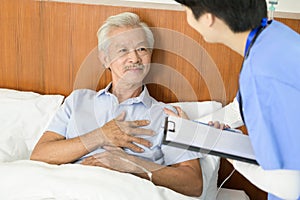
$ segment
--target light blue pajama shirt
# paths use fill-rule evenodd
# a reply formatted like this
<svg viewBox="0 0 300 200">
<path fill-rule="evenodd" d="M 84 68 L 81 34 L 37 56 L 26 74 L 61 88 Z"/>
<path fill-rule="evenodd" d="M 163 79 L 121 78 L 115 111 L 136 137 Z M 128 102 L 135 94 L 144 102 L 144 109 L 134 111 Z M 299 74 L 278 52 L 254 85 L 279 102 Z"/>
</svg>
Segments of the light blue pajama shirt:
<svg viewBox="0 0 300 200">
<path fill-rule="evenodd" d="M 139 97 L 131 98 L 121 103 L 119 103 L 115 95 L 114 95 L 109 92 L 110 84 L 105 88 L 97 92 L 89 89 L 82 89 L 73 91 L 66 99 L 52 120 L 47 130 L 57 133 L 63 136 L 67 139 L 77 137 L 101 127 L 106 123 L 115 118 L 122 112 L 126 111 L 125 121 L 142 120 L 149 120 L 151 121 L 150 125 L 141 128 L 151 129 L 157 133 L 155 136 L 138 136 L 148 140 L 154 145 L 149 148 L 141 146 L 145 151 L 142 153 L 137 153 L 125 148 L 124 150 L 129 154 L 134 155 L 153 162 L 164 165 L 169 165 L 201 157 L 200 153 L 188 151 L 162 145 L 163 137 L 164 123 L 166 115 L 163 110 L 164 106 L 175 111 L 175 109 L 169 105 L 157 101 L 149 95 L 146 85 Z M 83 159 L 94 154 L 106 151 L 102 148 L 98 148 L 76 161 L 79 162 Z"/>
</svg>

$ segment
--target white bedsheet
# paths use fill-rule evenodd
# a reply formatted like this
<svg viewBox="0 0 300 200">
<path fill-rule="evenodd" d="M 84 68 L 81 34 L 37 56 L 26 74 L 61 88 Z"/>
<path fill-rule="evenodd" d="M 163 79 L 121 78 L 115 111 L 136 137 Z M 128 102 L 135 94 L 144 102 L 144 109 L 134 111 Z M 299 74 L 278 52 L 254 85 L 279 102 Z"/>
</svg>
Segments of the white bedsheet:
<svg viewBox="0 0 300 200">
<path fill-rule="evenodd" d="M 121 173 L 103 168 L 90 166 L 85 166 L 77 164 L 53 165 L 35 161 L 25 160 L 14 161 L 0 164 L 0 199 L 7 200 L 36 200 L 47 199 L 70 200 L 86 200 L 120 200 L 125 199 L 136 200 L 161 200 L 159 199 L 172 200 L 191 200 L 196 198 L 185 196 L 164 187 L 155 186 L 152 182 L 140 178 L 130 174 Z"/>
<path fill-rule="evenodd" d="M 183 195 L 164 187 L 156 186 L 151 182 L 133 175 L 114 171 L 103 168 L 90 166 L 85 166 L 78 164 L 52 165 L 36 161 L 22 160 L 10 162 L 0 164 L 0 199 L 7 200 L 95 200 L 123 200 L 127 199 L 134 200 L 198 200 L 199 198 L 195 197 L 191 197 Z M 249 200 L 249 197 L 242 191 L 227 189 L 222 188 L 218 194 L 217 200 Z M 211 200 L 209 197 L 204 199 Z"/>
</svg>

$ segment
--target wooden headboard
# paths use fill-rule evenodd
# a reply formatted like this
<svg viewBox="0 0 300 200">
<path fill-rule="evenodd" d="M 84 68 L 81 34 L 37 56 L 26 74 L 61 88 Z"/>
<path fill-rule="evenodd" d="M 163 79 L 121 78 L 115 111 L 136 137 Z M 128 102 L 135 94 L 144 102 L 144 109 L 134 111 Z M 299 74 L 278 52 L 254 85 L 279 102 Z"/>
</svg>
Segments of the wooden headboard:
<svg viewBox="0 0 300 200">
<path fill-rule="evenodd" d="M 236 67 L 241 64 L 242 58 L 221 45 L 210 45 L 204 42 L 199 34 L 187 25 L 184 12 L 149 9 L 118 7 L 98 5 L 89 5 L 68 3 L 42 2 L 29 0 L 19 1 L 4 0 L 0 5 L 1 33 L 1 74 L 0 87 L 14 88 L 22 90 L 30 90 L 42 93 L 59 93 L 67 96 L 73 89 L 76 76 L 86 58 L 90 55 L 97 45 L 96 32 L 107 17 L 121 12 L 128 11 L 136 13 L 151 27 L 164 29 L 168 32 L 173 31 L 178 35 L 182 34 L 180 39 L 169 42 L 173 44 L 173 51 L 162 49 L 160 45 L 170 37 L 159 33 L 155 44 L 160 48 L 154 52 L 152 61 L 161 65 L 168 66 L 183 76 L 182 78 L 187 80 L 196 96 L 190 97 L 186 88 L 178 84 L 178 80 L 170 79 L 170 85 L 176 85 L 176 89 L 186 95 L 181 95 L 180 100 L 190 101 L 195 100 L 217 100 L 225 104 L 231 101 L 237 90 L 237 77 L 239 72 Z M 178 96 L 164 86 L 157 84 L 151 84 L 150 89 L 152 95 L 157 98 L 166 102 L 173 102 L 178 100 Z M 183 52 L 182 47 L 187 47 L 186 42 L 197 44 L 196 52 L 192 49 L 187 48 Z M 109 78 L 101 78 L 99 87 L 106 84 Z M 188 60 L 183 56 L 190 51 Z M 213 74 L 210 68 L 215 69 Z"/>
<path fill-rule="evenodd" d="M 44 94 L 57 94 L 68 95 L 74 89 L 80 87 L 88 87 L 96 89 L 104 87 L 110 80 L 109 72 L 105 72 L 97 62 L 95 51 L 97 44 L 96 32 L 107 17 L 121 12 L 128 11 L 136 13 L 153 28 L 175 33 L 177 39 L 173 41 L 167 40 L 174 37 L 166 36 L 159 31 L 155 33 L 157 38 L 156 43 L 159 48 L 154 51 L 153 58 L 154 67 L 148 82 L 150 93 L 156 98 L 165 102 L 215 100 L 227 104 L 235 97 L 237 90 L 239 69 L 243 58 L 223 45 L 205 43 L 199 34 L 187 25 L 185 13 L 180 11 L 172 11 L 149 9 L 95 5 L 74 4 L 66 3 L 42 2 L 30 0 L 2 0 L 0 6 L 0 25 L 1 29 L 0 36 L 1 51 L 0 56 L 0 87 L 37 92 Z M 266 199 L 266 194 L 258 189 L 236 172 L 232 178 L 226 183 L 225 187 L 245 190 L 252 199 Z M 223 160 L 219 176 L 221 182 L 233 168 Z M 279 19 L 297 31 L 300 32 L 300 25 L 299 20 Z M 194 49 L 186 48 L 188 45 L 195 45 Z"/>
</svg>

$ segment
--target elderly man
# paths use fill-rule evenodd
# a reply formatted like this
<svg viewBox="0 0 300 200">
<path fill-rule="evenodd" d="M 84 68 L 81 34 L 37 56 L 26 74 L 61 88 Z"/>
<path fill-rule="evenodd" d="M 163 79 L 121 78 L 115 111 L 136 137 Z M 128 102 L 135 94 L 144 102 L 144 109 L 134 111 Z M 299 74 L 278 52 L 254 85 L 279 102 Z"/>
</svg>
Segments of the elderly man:
<svg viewBox="0 0 300 200">
<path fill-rule="evenodd" d="M 134 174 L 142 178 L 151 180 L 154 184 L 167 187 L 183 194 L 191 196 L 200 196 L 202 192 L 202 173 L 198 154 L 187 151 L 182 151 L 179 156 L 167 148 L 162 148 L 163 132 L 162 124 L 166 115 L 163 110 L 166 106 L 175 112 L 174 108 L 157 101 L 150 96 L 146 87 L 142 82 L 149 71 L 154 40 L 152 33 L 148 26 L 140 20 L 138 16 L 132 13 L 123 13 L 110 17 L 98 31 L 99 51 L 99 57 L 104 67 L 111 71 L 112 81 L 107 87 L 97 92 L 86 89 L 75 90 L 68 96 L 50 124 L 47 130 L 40 139 L 31 155 L 31 159 L 56 164 L 60 164 L 76 162 L 84 164 L 105 167 L 110 169 Z"/>
</svg>

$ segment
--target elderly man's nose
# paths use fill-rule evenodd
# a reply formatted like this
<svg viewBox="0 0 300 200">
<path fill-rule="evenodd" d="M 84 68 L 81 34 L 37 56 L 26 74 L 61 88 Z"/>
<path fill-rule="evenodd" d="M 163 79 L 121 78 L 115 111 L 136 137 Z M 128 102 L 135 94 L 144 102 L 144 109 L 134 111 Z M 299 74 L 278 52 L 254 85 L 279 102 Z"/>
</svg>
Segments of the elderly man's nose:
<svg viewBox="0 0 300 200">
<path fill-rule="evenodd" d="M 137 50 L 133 50 L 129 52 L 128 56 L 131 62 L 135 63 L 140 61 L 140 57 L 136 51 Z"/>
</svg>

